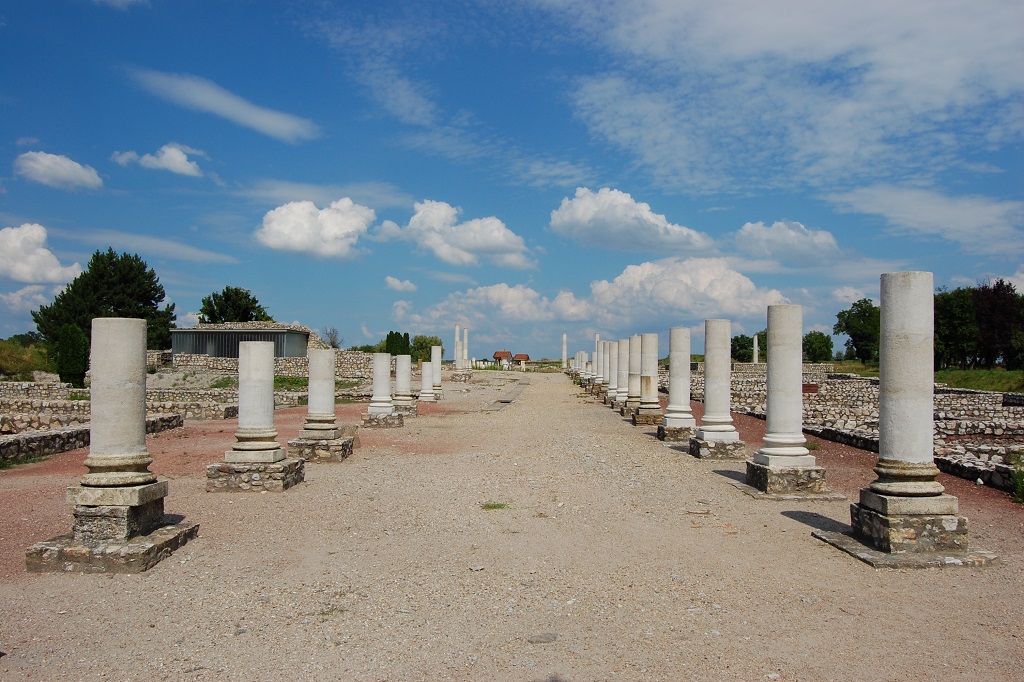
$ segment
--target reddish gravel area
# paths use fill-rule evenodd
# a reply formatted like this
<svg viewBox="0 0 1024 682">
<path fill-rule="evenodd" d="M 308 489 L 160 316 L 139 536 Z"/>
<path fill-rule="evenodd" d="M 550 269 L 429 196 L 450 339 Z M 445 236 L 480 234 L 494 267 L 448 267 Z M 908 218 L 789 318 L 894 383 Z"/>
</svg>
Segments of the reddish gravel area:
<svg viewBox="0 0 1024 682">
<path fill-rule="evenodd" d="M 171 483 L 165 510 L 200 524 L 199 536 L 146 573 L 135 575 L 27 574 L 23 555 L 31 543 L 69 532 L 72 514 L 63 492 L 84 473 L 85 450 L 0 472 L 0 680 L 357 680 L 520 680 L 547 682 L 606 680 L 858 680 L 1020 680 L 1024 665 L 1024 510 L 1004 493 L 940 475 L 970 523 L 972 547 L 994 551 L 1000 559 L 990 566 L 887 570 L 873 568 L 810 536 L 813 529 L 848 529 L 850 502 L 873 477 L 874 454 L 810 437 L 831 489 L 847 496 L 847 501 L 773 501 L 751 498 L 730 485 L 744 471 L 744 462 L 702 461 L 654 438 L 654 427 L 635 427 L 557 374 L 532 374 L 519 399 L 496 410 L 496 401 L 523 375 L 478 371 L 470 383 L 445 385 L 445 398 L 394 429 L 359 429 L 360 447 L 342 463 L 307 463 L 304 482 L 282 493 L 206 493 L 204 469 L 231 448 L 236 421 L 197 422 L 148 438 L 153 470 Z M 766 422 L 737 414 L 734 421 L 751 455 L 759 445 Z M 280 443 L 298 435 L 305 407 L 275 412 Z M 357 423 L 366 405 L 338 405 L 340 423 Z"/>
</svg>

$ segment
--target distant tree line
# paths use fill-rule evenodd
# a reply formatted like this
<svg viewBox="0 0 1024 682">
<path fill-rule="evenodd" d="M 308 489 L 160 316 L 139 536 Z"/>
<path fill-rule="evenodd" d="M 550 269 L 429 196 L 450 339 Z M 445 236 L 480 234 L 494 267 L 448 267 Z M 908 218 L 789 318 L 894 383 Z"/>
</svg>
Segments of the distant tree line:
<svg viewBox="0 0 1024 682">
<path fill-rule="evenodd" d="M 731 357 L 734 362 L 748 363 L 753 361 L 753 346 L 755 336 L 757 340 L 759 353 L 759 362 L 766 362 L 769 352 L 767 337 L 767 329 L 757 332 L 753 337 L 741 334 L 731 338 Z M 804 361 L 814 363 L 827 362 L 833 358 L 833 344 L 831 336 L 819 331 L 811 331 L 804 335 L 802 342 L 802 353 Z"/>
<path fill-rule="evenodd" d="M 439 337 L 431 335 L 416 335 L 411 338 L 408 332 L 389 331 L 385 338 L 375 344 L 357 345 L 352 346 L 349 350 L 373 353 L 381 353 L 386 352 L 392 355 L 410 355 L 413 361 L 430 361 L 431 355 L 431 347 L 436 345 L 441 347 L 442 343 Z"/>
</svg>

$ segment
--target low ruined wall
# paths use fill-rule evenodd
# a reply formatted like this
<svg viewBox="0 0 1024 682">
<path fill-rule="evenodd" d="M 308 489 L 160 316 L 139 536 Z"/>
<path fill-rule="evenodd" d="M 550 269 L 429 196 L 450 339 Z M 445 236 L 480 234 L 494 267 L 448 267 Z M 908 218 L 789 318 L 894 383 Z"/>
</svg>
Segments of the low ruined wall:
<svg viewBox="0 0 1024 682">
<path fill-rule="evenodd" d="M 336 378 L 346 380 L 358 380 L 372 378 L 372 353 L 357 351 L 337 350 L 336 355 Z M 175 354 L 173 358 L 173 366 L 177 369 L 194 369 L 221 373 L 230 375 L 238 373 L 238 358 L 224 358 L 195 354 Z M 275 358 L 275 367 L 274 372 L 276 376 L 304 377 L 308 376 L 308 359 L 304 357 L 296 357 L 282 358 Z"/>
<path fill-rule="evenodd" d="M 0 383 L 0 398 L 25 398 L 57 400 L 66 400 L 70 391 L 73 390 L 71 384 L 65 383 L 8 382 L 4 381 Z"/>
<path fill-rule="evenodd" d="M 89 423 L 90 417 L 90 401 L 49 400 L 45 399 L 11 398 L 2 397 L 0 401 L 0 434 L 8 435 L 33 430 L 48 430 L 71 426 L 76 426 Z"/>
<path fill-rule="evenodd" d="M 90 429 L 88 425 L 58 428 L 47 431 L 30 431 L 14 435 L 0 436 L 0 459 L 10 462 L 17 462 L 25 459 L 55 454 L 88 446 L 90 442 Z M 181 414 L 172 414 L 146 417 L 146 433 L 155 433 L 183 426 L 183 420 Z"/>
</svg>

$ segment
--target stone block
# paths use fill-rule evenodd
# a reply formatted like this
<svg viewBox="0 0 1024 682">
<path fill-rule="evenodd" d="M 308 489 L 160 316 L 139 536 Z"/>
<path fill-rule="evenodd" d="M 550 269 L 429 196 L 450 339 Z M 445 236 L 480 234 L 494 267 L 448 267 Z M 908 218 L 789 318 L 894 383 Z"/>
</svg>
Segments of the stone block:
<svg viewBox="0 0 1024 682">
<path fill-rule="evenodd" d="M 75 540 L 72 534 L 33 544 L 26 552 L 26 570 L 31 573 L 56 572 L 105 573 L 141 573 L 151 568 L 198 535 L 199 523 L 173 522 L 174 517 L 163 518 L 161 526 L 144 535 L 137 536 L 125 541 L 109 541 L 91 545 L 85 545 Z"/>
<path fill-rule="evenodd" d="M 78 505 L 74 507 L 73 514 L 72 539 L 76 544 L 91 546 L 108 542 L 123 542 L 140 535 L 146 535 L 164 523 L 164 498 L 160 497 L 144 504 L 133 506 L 92 506 Z"/>
<path fill-rule="evenodd" d="M 851 524 L 853 536 L 867 545 L 880 551 L 890 553 L 965 552 L 968 548 L 968 526 L 966 518 L 951 514 L 898 514 L 886 515 L 860 504 L 852 504 L 851 509 Z"/>
<path fill-rule="evenodd" d="M 352 454 L 354 438 L 350 437 L 314 440 L 301 438 L 288 441 L 288 456 L 293 459 L 300 458 L 308 462 L 338 462 L 342 461 Z"/>
<path fill-rule="evenodd" d="M 304 458 L 287 458 L 273 463 L 246 463 L 224 462 L 207 465 L 206 492 L 282 492 L 304 480 Z"/>
<path fill-rule="evenodd" d="M 159 481 L 154 483 L 134 486 L 96 487 L 86 486 L 71 486 L 66 489 L 66 498 L 69 504 L 73 505 L 96 506 L 139 506 L 167 496 L 169 487 L 167 481 Z"/>
<path fill-rule="evenodd" d="M 396 428 L 404 426 L 404 419 L 402 414 L 393 413 L 385 415 L 366 414 L 362 415 L 362 426 L 366 428 Z"/>
<path fill-rule="evenodd" d="M 675 428 L 671 427 L 667 427 L 662 424 L 658 426 L 657 438 L 662 441 L 669 442 L 688 442 L 694 435 L 695 429 L 688 427 Z"/>
<path fill-rule="evenodd" d="M 660 425 L 663 419 L 663 416 L 660 411 L 645 413 L 638 409 L 632 414 L 632 424 L 635 426 L 655 426 Z"/>
<path fill-rule="evenodd" d="M 418 407 L 416 402 L 404 405 L 400 404 L 395 404 L 395 412 L 400 415 L 413 417 L 418 416 Z"/>
<path fill-rule="evenodd" d="M 739 440 L 721 441 L 709 441 L 694 437 L 689 440 L 689 451 L 692 456 L 703 459 L 745 460 L 747 456 L 745 443 Z"/>
<path fill-rule="evenodd" d="M 762 492 L 773 495 L 784 494 L 795 494 L 820 495 L 826 493 L 826 470 L 822 467 L 771 467 L 748 460 L 746 464 L 746 484 Z"/>
<path fill-rule="evenodd" d="M 235 463 L 272 463 L 281 461 L 286 458 L 286 453 L 284 449 L 280 448 L 272 449 L 248 449 L 230 450 L 225 453 L 225 461 Z"/>
</svg>

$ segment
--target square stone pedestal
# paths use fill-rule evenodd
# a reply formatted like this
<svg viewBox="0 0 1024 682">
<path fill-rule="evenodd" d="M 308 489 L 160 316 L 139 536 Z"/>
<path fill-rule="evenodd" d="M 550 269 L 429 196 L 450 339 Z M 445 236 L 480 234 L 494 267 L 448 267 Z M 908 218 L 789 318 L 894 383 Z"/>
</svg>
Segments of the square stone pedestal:
<svg viewBox="0 0 1024 682">
<path fill-rule="evenodd" d="M 658 425 L 657 438 L 662 441 L 669 442 L 683 442 L 688 443 L 694 434 L 695 429 L 691 427 L 667 427 L 662 424 Z"/>
<path fill-rule="evenodd" d="M 206 492 L 282 492 L 304 480 L 304 460 L 300 458 L 287 458 L 272 463 L 256 462 L 224 462 L 207 465 Z"/>
<path fill-rule="evenodd" d="M 404 420 L 403 415 L 396 413 L 387 415 L 367 414 L 363 414 L 361 418 L 363 427 L 370 428 L 395 428 L 404 426 Z"/>
<path fill-rule="evenodd" d="M 733 482 L 733 485 L 743 492 L 755 498 L 774 500 L 821 500 L 838 501 L 847 499 L 843 495 L 827 490 L 825 468 L 815 466 L 793 467 L 770 466 L 747 460 L 745 483 Z"/>
<path fill-rule="evenodd" d="M 340 462 L 352 454 L 354 438 L 350 437 L 341 437 L 332 439 L 317 439 L 299 438 L 287 441 L 289 458 L 302 459 L 308 462 Z"/>
<path fill-rule="evenodd" d="M 414 402 L 412 403 L 403 405 L 401 404 L 395 404 L 395 410 L 397 414 L 404 416 L 409 416 L 414 417 L 418 416 L 418 405 Z"/>
<path fill-rule="evenodd" d="M 747 456 L 746 445 L 742 440 L 731 440 L 711 441 L 692 437 L 689 442 L 689 452 L 692 456 L 703 459 L 740 460 L 745 460 Z"/>
<path fill-rule="evenodd" d="M 74 505 L 72 533 L 32 545 L 26 552 L 26 568 L 30 572 L 137 573 L 147 570 L 198 534 L 198 524 L 180 522 L 180 518 L 164 515 L 164 499 L 169 491 L 167 482 L 161 481 L 137 486 L 105 487 L 74 486 L 67 489 L 67 500 Z"/>
<path fill-rule="evenodd" d="M 902 497 L 882 495 L 866 488 L 861 490 L 860 503 L 851 505 L 851 535 L 816 530 L 812 535 L 876 567 L 909 568 L 967 565 L 980 566 L 998 560 L 995 554 L 984 550 L 969 550 L 967 519 L 958 515 L 958 500 L 950 495 L 920 497 Z"/>
<path fill-rule="evenodd" d="M 620 411 L 620 415 L 627 418 L 631 419 L 633 415 L 639 407 L 639 401 L 634 402 L 628 401 L 623 402 Z"/>
<path fill-rule="evenodd" d="M 639 408 L 632 413 L 632 424 L 635 426 L 656 426 L 661 424 L 663 420 L 663 415 L 660 410 L 646 410 Z"/>
</svg>

